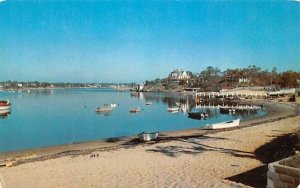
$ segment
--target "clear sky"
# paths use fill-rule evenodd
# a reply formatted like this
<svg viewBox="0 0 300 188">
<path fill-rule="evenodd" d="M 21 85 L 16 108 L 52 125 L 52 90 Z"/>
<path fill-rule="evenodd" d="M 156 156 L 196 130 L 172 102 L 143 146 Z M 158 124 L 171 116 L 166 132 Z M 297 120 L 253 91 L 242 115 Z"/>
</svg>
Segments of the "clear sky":
<svg viewBox="0 0 300 188">
<path fill-rule="evenodd" d="M 300 71 L 300 2 L 292 1 L 269 1 L 265 2 L 237 1 L 96 1 L 72 1 L 68 0 L 62 1 L 55 0 L 43 1 L 20 1 L 0 0 L 0 81 L 12 80 L 25 81 L 70 82 L 139 82 L 166 77 L 173 69 L 178 68 L 194 72 L 200 72 L 208 66 L 219 67 L 222 71 L 228 68 L 242 68 L 252 64 L 270 71 L 274 66 L 280 71 L 291 70 Z"/>
</svg>

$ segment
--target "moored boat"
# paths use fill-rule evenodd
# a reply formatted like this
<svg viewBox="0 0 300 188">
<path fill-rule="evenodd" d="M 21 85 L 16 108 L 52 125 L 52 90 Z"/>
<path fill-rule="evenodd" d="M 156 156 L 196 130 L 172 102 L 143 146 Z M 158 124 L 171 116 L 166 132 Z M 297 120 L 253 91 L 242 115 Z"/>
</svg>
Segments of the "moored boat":
<svg viewBox="0 0 300 188">
<path fill-rule="evenodd" d="M 112 105 L 104 105 L 104 106 L 96 108 L 95 111 L 99 113 L 104 112 L 109 112 L 113 110 L 114 108 L 110 106 Z"/>
<path fill-rule="evenodd" d="M 213 124 L 209 124 L 205 126 L 205 129 L 221 129 L 234 127 L 239 126 L 240 119 L 235 119 L 237 120 L 234 120 L 223 122 Z"/>
<path fill-rule="evenodd" d="M 143 132 L 139 134 L 138 135 L 138 136 L 141 142 L 142 141 L 149 141 L 156 140 L 159 134 L 159 132 Z"/>
<path fill-rule="evenodd" d="M 115 108 L 119 105 L 115 103 L 111 103 L 110 106 L 113 108 Z"/>
<path fill-rule="evenodd" d="M 188 117 L 192 119 L 203 119 L 208 117 L 208 114 L 207 114 L 203 112 L 188 112 Z"/>
<path fill-rule="evenodd" d="M 135 107 L 129 110 L 130 113 L 135 113 L 140 111 L 141 109 L 139 107 Z"/>
<path fill-rule="evenodd" d="M 11 102 L 10 104 L 9 100 L 1 100 L 0 103 L 0 110 L 6 110 L 11 108 Z"/>
</svg>

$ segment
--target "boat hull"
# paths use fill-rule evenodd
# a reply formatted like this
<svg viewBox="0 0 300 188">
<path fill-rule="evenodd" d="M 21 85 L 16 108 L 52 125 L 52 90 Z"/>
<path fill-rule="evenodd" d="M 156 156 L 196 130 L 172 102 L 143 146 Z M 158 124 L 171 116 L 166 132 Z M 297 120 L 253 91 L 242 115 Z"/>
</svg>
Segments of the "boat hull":
<svg viewBox="0 0 300 188">
<path fill-rule="evenodd" d="M 11 108 L 10 104 L 9 106 L 0 106 L 0 110 L 7 110 L 11 109 Z"/>
<path fill-rule="evenodd" d="M 206 124 L 205 129 L 222 129 L 234 127 L 239 126 L 240 119 L 237 119 L 235 120 L 223 122 L 212 124 L 207 125 Z"/>
<path fill-rule="evenodd" d="M 135 113 L 140 112 L 141 109 L 138 107 L 136 107 L 129 110 L 130 113 Z"/>
<path fill-rule="evenodd" d="M 201 112 L 189 112 L 188 115 L 188 117 L 192 119 L 196 119 L 200 120 L 208 117 L 209 116 L 205 113 Z"/>
<path fill-rule="evenodd" d="M 0 101 L 0 110 L 7 110 L 11 108 L 11 105 L 9 101 L 7 100 L 3 100 L 5 101 Z"/>
<path fill-rule="evenodd" d="M 0 118 L 7 118 L 10 114 L 11 113 L 10 109 L 3 109 L 5 110 L 0 110 Z"/>
<path fill-rule="evenodd" d="M 113 108 L 111 107 L 99 107 L 101 108 L 96 108 L 96 110 L 95 111 L 100 113 L 103 112 L 109 112 L 113 110 Z"/>
</svg>

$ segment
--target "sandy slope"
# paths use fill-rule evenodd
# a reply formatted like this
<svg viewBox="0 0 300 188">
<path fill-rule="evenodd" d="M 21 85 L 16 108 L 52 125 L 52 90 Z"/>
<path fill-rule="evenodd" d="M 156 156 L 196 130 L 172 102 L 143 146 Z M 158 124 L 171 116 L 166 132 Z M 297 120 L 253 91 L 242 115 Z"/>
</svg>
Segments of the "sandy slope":
<svg viewBox="0 0 300 188">
<path fill-rule="evenodd" d="M 93 153 L 100 155 L 96 158 L 89 155 L 74 157 L 69 156 L 60 158 L 23 164 L 15 167 L 5 168 L 0 168 L 0 173 L 4 180 L 7 187 L 71 187 L 237 187 L 245 185 L 223 180 L 223 178 L 229 177 L 262 165 L 262 163 L 254 158 L 253 151 L 276 136 L 286 133 L 294 132 L 296 129 L 300 129 L 300 116 L 251 127 L 209 135 L 202 137 L 179 140 L 149 145 L 139 145 L 133 148 Z"/>
</svg>

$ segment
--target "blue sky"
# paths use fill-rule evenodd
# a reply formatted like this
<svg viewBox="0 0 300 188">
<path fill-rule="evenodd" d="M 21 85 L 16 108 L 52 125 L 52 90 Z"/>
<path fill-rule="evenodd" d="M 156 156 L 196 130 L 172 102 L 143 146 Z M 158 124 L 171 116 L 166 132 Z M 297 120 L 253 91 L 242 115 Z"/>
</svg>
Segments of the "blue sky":
<svg viewBox="0 0 300 188">
<path fill-rule="evenodd" d="M 0 81 L 12 80 L 25 81 L 72 82 L 139 82 L 166 77 L 173 69 L 178 68 L 195 72 L 200 72 L 208 66 L 218 67 L 222 70 L 229 68 L 241 68 L 254 65 L 270 70 L 275 66 L 280 71 L 291 70 L 300 71 L 300 2 L 290 1 L 269 1 L 265 2 L 237 1 L 96 1 L 55 1 L 19 1 L 1 0 L 0 7 Z"/>
</svg>

